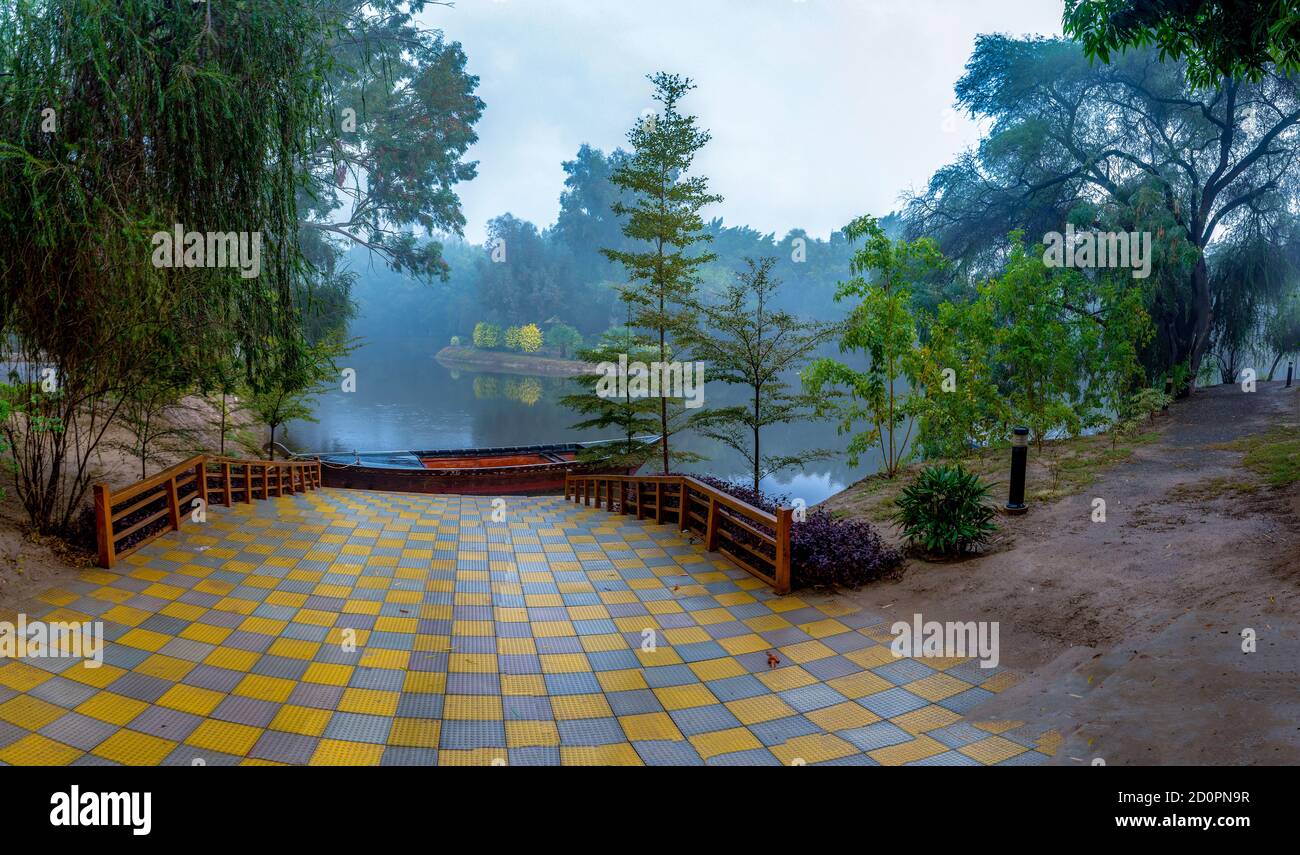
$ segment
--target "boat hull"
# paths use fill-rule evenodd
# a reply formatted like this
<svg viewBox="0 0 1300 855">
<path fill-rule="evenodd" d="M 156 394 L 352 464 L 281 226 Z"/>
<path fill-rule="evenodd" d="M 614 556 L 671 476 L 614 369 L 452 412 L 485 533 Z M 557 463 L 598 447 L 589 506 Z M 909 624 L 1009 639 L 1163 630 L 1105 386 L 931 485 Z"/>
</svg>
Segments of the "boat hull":
<svg viewBox="0 0 1300 855">
<path fill-rule="evenodd" d="M 577 444 L 521 448 L 428 451 L 367 455 L 358 455 L 348 462 L 348 455 L 321 455 L 321 474 L 323 486 L 336 488 L 438 494 L 489 495 L 531 495 L 563 492 L 566 474 L 632 474 L 636 469 L 576 461 Z M 386 465 L 373 465 L 381 460 Z"/>
</svg>

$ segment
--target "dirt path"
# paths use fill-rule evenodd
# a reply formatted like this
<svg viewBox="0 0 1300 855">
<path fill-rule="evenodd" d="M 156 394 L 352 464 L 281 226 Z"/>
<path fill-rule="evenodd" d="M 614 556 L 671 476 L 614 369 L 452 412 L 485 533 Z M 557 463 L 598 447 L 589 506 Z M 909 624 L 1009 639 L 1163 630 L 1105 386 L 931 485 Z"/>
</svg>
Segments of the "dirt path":
<svg viewBox="0 0 1300 855">
<path fill-rule="evenodd" d="M 1102 474 L 1086 491 L 1006 521 L 1006 536 L 994 553 L 950 565 L 913 561 L 901 578 L 848 595 L 856 602 L 902 620 L 920 612 L 926 619 L 999 621 L 1002 662 L 1032 676 L 978 712 L 1059 728 L 1067 740 L 1057 759 L 1068 764 L 1100 757 L 1108 763 L 1298 763 L 1300 753 L 1300 489 L 1260 489 L 1245 495 L 1224 487 L 1252 482 L 1239 453 L 1214 446 L 1285 424 L 1300 425 L 1300 389 L 1271 382 L 1249 395 L 1236 386 L 1214 387 L 1173 406 L 1157 441 L 1139 447 L 1131 460 Z M 1246 627 L 1258 634 L 1258 652 L 1243 655 L 1241 635 Z M 1094 498 L 1106 500 L 1106 521 L 1093 522 Z"/>
</svg>

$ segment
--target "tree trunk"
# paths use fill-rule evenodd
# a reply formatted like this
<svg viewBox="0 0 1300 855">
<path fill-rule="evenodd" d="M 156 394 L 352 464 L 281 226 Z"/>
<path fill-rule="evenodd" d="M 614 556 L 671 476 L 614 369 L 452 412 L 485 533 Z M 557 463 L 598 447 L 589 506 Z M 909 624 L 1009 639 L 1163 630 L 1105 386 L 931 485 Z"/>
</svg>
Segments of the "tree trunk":
<svg viewBox="0 0 1300 855">
<path fill-rule="evenodd" d="M 1202 253 L 1194 269 L 1192 276 L 1194 322 L 1188 355 L 1190 372 L 1186 388 L 1176 391 L 1176 397 L 1183 398 L 1188 396 L 1195 384 L 1202 360 L 1209 344 L 1209 334 L 1212 317 L 1212 305 L 1210 296 L 1208 271 L 1202 246 Z"/>
</svg>

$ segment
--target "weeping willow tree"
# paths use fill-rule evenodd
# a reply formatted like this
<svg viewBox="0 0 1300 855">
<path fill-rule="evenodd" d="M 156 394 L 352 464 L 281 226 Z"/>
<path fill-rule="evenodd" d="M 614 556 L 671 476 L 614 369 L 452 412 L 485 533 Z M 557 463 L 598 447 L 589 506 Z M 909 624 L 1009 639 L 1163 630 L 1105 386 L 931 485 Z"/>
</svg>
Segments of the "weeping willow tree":
<svg viewBox="0 0 1300 855">
<path fill-rule="evenodd" d="M 253 388 L 310 374 L 299 305 L 302 289 L 313 273 L 297 246 L 297 195 L 306 174 L 305 160 L 329 130 L 323 114 L 335 22 L 327 4 L 305 0 L 211 3 L 153 0 L 16 0 L 0 8 L 0 316 L 12 366 L 3 394 L 11 412 L 4 425 L 17 493 L 37 530 L 66 533 L 84 500 L 101 441 L 133 389 L 146 385 L 161 364 L 184 377 L 199 378 L 212 361 L 234 357 Z M 260 263 L 255 277 L 235 267 L 208 266 L 187 250 L 179 266 L 158 265 L 154 234 L 183 232 L 260 234 Z"/>
</svg>

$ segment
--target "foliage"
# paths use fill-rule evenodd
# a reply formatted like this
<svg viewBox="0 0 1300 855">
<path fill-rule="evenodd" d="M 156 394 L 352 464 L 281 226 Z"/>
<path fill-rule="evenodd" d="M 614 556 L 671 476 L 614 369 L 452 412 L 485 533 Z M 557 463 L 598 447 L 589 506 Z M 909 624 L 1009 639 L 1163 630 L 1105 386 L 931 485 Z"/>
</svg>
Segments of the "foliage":
<svg viewBox="0 0 1300 855">
<path fill-rule="evenodd" d="M 441 31 L 423 26 L 416 16 L 426 8 L 423 0 L 314 0 L 301 6 L 336 18 L 340 31 L 331 46 L 327 84 L 328 119 L 308 154 L 311 168 L 306 178 L 301 242 L 318 270 L 331 270 L 343 251 L 354 244 L 376 254 L 394 270 L 422 280 L 447 279 L 448 271 L 440 242 L 415 239 L 415 232 L 460 235 L 465 222 L 455 186 L 476 176 L 476 164 L 462 158 L 477 139 L 473 127 L 482 115 L 484 104 L 474 93 L 479 80 L 466 72 L 467 59 L 459 43 L 446 41 Z"/>
<path fill-rule="evenodd" d="M 540 350 L 543 344 L 543 336 L 541 331 L 536 324 L 530 323 L 519 328 L 517 334 L 518 343 L 519 349 L 526 353 L 535 353 Z"/>
<path fill-rule="evenodd" d="M 146 0 L 122 0 L 105 9 L 75 0 L 0 5 L 0 193 L 0 316 L 16 362 L 50 368 L 58 386 L 50 392 L 20 377 L 7 390 L 14 411 L 4 425 L 16 464 L 16 489 L 34 525 L 42 532 L 66 532 L 87 493 L 98 444 L 119 413 L 124 394 L 162 363 L 195 378 L 207 360 L 237 353 L 246 382 L 261 388 L 272 375 L 298 372 L 306 352 L 300 299 L 315 277 L 298 245 L 299 208 L 306 158 L 321 140 L 332 44 L 340 28 L 336 11 L 320 3 L 193 4 Z M 260 274 L 250 280 L 232 267 L 154 267 L 151 236 L 176 226 L 259 233 L 261 240 Z"/>
<path fill-rule="evenodd" d="M 996 382 L 994 358 L 996 333 L 992 303 L 986 299 L 960 303 L 941 302 L 933 315 L 923 315 L 921 323 L 925 336 L 916 356 L 915 380 L 922 393 L 909 401 L 918 423 L 916 445 L 923 457 L 962 458 L 975 449 L 1001 440 L 1010 417 Z"/>
<path fill-rule="evenodd" d="M 572 426 L 576 430 L 618 430 L 618 441 L 587 448 L 579 453 L 579 459 L 607 461 L 616 468 L 635 468 L 643 465 L 658 448 L 658 443 L 647 443 L 638 438 L 654 433 L 660 425 L 656 415 L 659 403 L 652 398 L 632 396 L 628 387 L 622 396 L 603 396 L 597 393 L 605 372 L 599 372 L 574 378 L 573 383 L 581 390 L 561 396 L 561 404 L 587 417 Z M 629 361 L 651 361 L 657 352 L 651 340 L 637 331 L 629 324 L 611 329 L 589 348 L 579 351 L 578 359 L 599 367 L 603 363 L 617 364 L 620 355 L 625 355 Z M 632 308 L 630 302 L 624 301 L 625 309 L 630 322 Z"/>
<path fill-rule="evenodd" d="M 503 338 L 503 347 L 507 350 L 519 350 L 521 346 L 520 337 L 520 331 L 519 327 L 511 326 L 506 329 Z"/>
<path fill-rule="evenodd" d="M 336 361 L 351 350 L 351 346 L 338 337 L 331 337 L 311 347 L 309 357 L 302 371 L 279 375 L 261 388 L 247 390 L 244 396 L 247 410 L 269 429 L 268 450 L 270 459 L 276 459 L 276 431 L 279 426 L 295 420 L 314 421 L 314 400 L 323 390 L 323 384 L 338 377 Z"/>
<path fill-rule="evenodd" d="M 1218 241 L 1257 229 L 1268 233 L 1289 216 L 1288 200 L 1294 196 L 1294 161 L 1300 154 L 1300 79 L 1268 69 L 1257 82 L 1232 79 L 1205 90 L 1188 85 L 1180 62 L 1158 62 L 1155 50 L 1134 49 L 1104 65 L 1091 63 L 1078 44 L 1062 40 L 981 35 L 963 77 L 957 84 L 958 104 L 989 128 L 978 147 L 935 173 L 926 191 L 913 197 L 907 205 L 908 233 L 932 235 L 962 272 L 986 277 L 1003 264 L 1004 235 L 1016 228 L 1036 237 L 1063 228 L 1067 221 L 1090 229 L 1150 233 L 1153 259 L 1150 279 L 1129 283 L 1146 288 L 1155 336 L 1142 355 L 1148 379 L 1163 376 L 1171 367 L 1188 359 L 1194 377 L 1208 348 L 1214 311 L 1208 249 Z"/>
<path fill-rule="evenodd" d="M 957 556 L 987 543 L 998 526 L 992 521 L 996 511 L 989 501 L 990 484 L 982 483 L 977 475 L 957 464 L 928 466 L 921 470 L 913 482 L 904 487 L 895 501 L 897 508 L 893 518 L 898 524 L 907 543 L 934 555 Z"/>
<path fill-rule="evenodd" d="M 791 533 L 791 565 L 794 584 L 798 586 L 855 587 L 881 578 L 896 570 L 903 563 L 903 556 L 898 550 L 886 544 L 878 532 L 866 521 L 837 518 L 822 508 L 812 508 L 807 511 L 805 520 L 793 522 Z M 693 476 L 720 490 L 759 509 L 771 512 L 790 503 L 789 496 L 765 494 L 746 484 L 710 477 Z"/>
<path fill-rule="evenodd" d="M 139 460 L 141 480 L 148 476 L 148 464 L 160 441 L 169 438 L 184 438 L 189 432 L 177 426 L 177 416 L 182 408 L 181 402 L 186 390 L 175 379 L 161 375 L 133 385 L 124 391 L 120 412 L 120 421 L 131 437 L 131 441 L 124 444 L 126 450 Z"/>
<path fill-rule="evenodd" d="M 837 331 L 829 325 L 806 322 L 771 305 L 781 283 L 770 274 L 776 260 L 770 257 L 759 260 L 746 259 L 747 267 L 725 291 L 718 302 L 700 305 L 701 327 L 689 340 L 693 356 L 706 362 L 712 380 L 747 388 L 751 404 L 711 409 L 693 423 L 699 432 L 739 452 L 748 463 L 755 491 L 763 477 L 782 470 L 832 456 L 831 450 L 813 449 L 790 455 L 763 455 L 760 437 L 763 427 L 805 420 L 815 403 L 810 395 L 793 390 L 783 377 L 806 362 L 809 354 Z"/>
<path fill-rule="evenodd" d="M 680 101 L 695 85 L 687 78 L 662 72 L 650 76 L 660 112 L 640 118 L 626 136 L 634 152 L 615 169 L 610 179 L 629 201 L 615 201 L 612 211 L 624 218 L 622 234 L 636 245 L 632 248 L 603 247 L 604 254 L 624 267 L 631 285 L 623 295 L 633 309 L 633 324 L 656 334 L 660 362 L 667 362 L 672 339 L 691 327 L 692 319 L 688 307 L 696 287 L 699 267 L 713 259 L 712 253 L 688 254 L 692 246 L 709 240 L 699 211 L 722 198 L 709 192 L 707 178 L 687 175 L 697 154 L 709 142 L 710 134 L 696 127 L 696 117 L 679 112 Z M 666 475 L 670 468 L 670 437 L 678 426 L 670 415 L 670 399 L 666 395 L 659 398 L 661 467 Z"/>
<path fill-rule="evenodd" d="M 574 355 L 583 345 L 583 337 L 576 328 L 564 323 L 559 322 L 552 324 L 545 332 L 545 343 L 547 347 L 557 350 L 561 356 L 568 358 Z"/>
<path fill-rule="evenodd" d="M 831 358 L 820 358 L 803 371 L 803 381 L 808 394 L 818 399 L 816 414 L 835 418 L 840 433 L 851 433 L 857 423 L 865 422 L 872 427 L 852 436 L 847 448 L 850 464 L 855 466 L 860 455 L 876 445 L 880 447 L 882 472 L 892 479 L 911 452 L 908 447 L 912 421 L 900 380 L 915 389 L 917 329 L 911 306 L 912 286 L 935 275 L 945 263 L 934 242 L 924 237 L 912 242 L 890 240 L 873 216 L 866 215 L 853 220 L 844 231 L 851 244 L 863 240 L 849 264 L 853 278 L 839 284 L 835 298 L 860 297 L 842 328 L 840 352 L 857 351 L 870 357 L 870 367 L 861 372 Z M 870 282 L 865 276 L 870 270 L 876 274 Z"/>
<path fill-rule="evenodd" d="M 1300 354 L 1300 290 L 1296 290 L 1283 299 L 1273 315 L 1267 320 L 1264 330 L 1264 342 L 1275 354 L 1274 360 L 1268 374 L 1267 379 L 1272 380 L 1278 364 L 1286 356 Z"/>
<path fill-rule="evenodd" d="M 474 346 L 479 348 L 490 349 L 497 347 L 501 336 L 500 328 L 496 325 L 485 322 L 480 322 L 475 325 L 472 337 Z"/>
<path fill-rule="evenodd" d="M 1109 63 L 1111 53 L 1133 47 L 1155 46 L 1163 59 L 1186 59 L 1189 82 L 1199 86 L 1211 86 L 1223 77 L 1243 77 L 1258 81 L 1272 65 L 1290 71 L 1300 71 L 1300 9 L 1290 0 L 1067 0 L 1063 24 L 1064 33 L 1082 42 L 1088 55 Z"/>
</svg>

